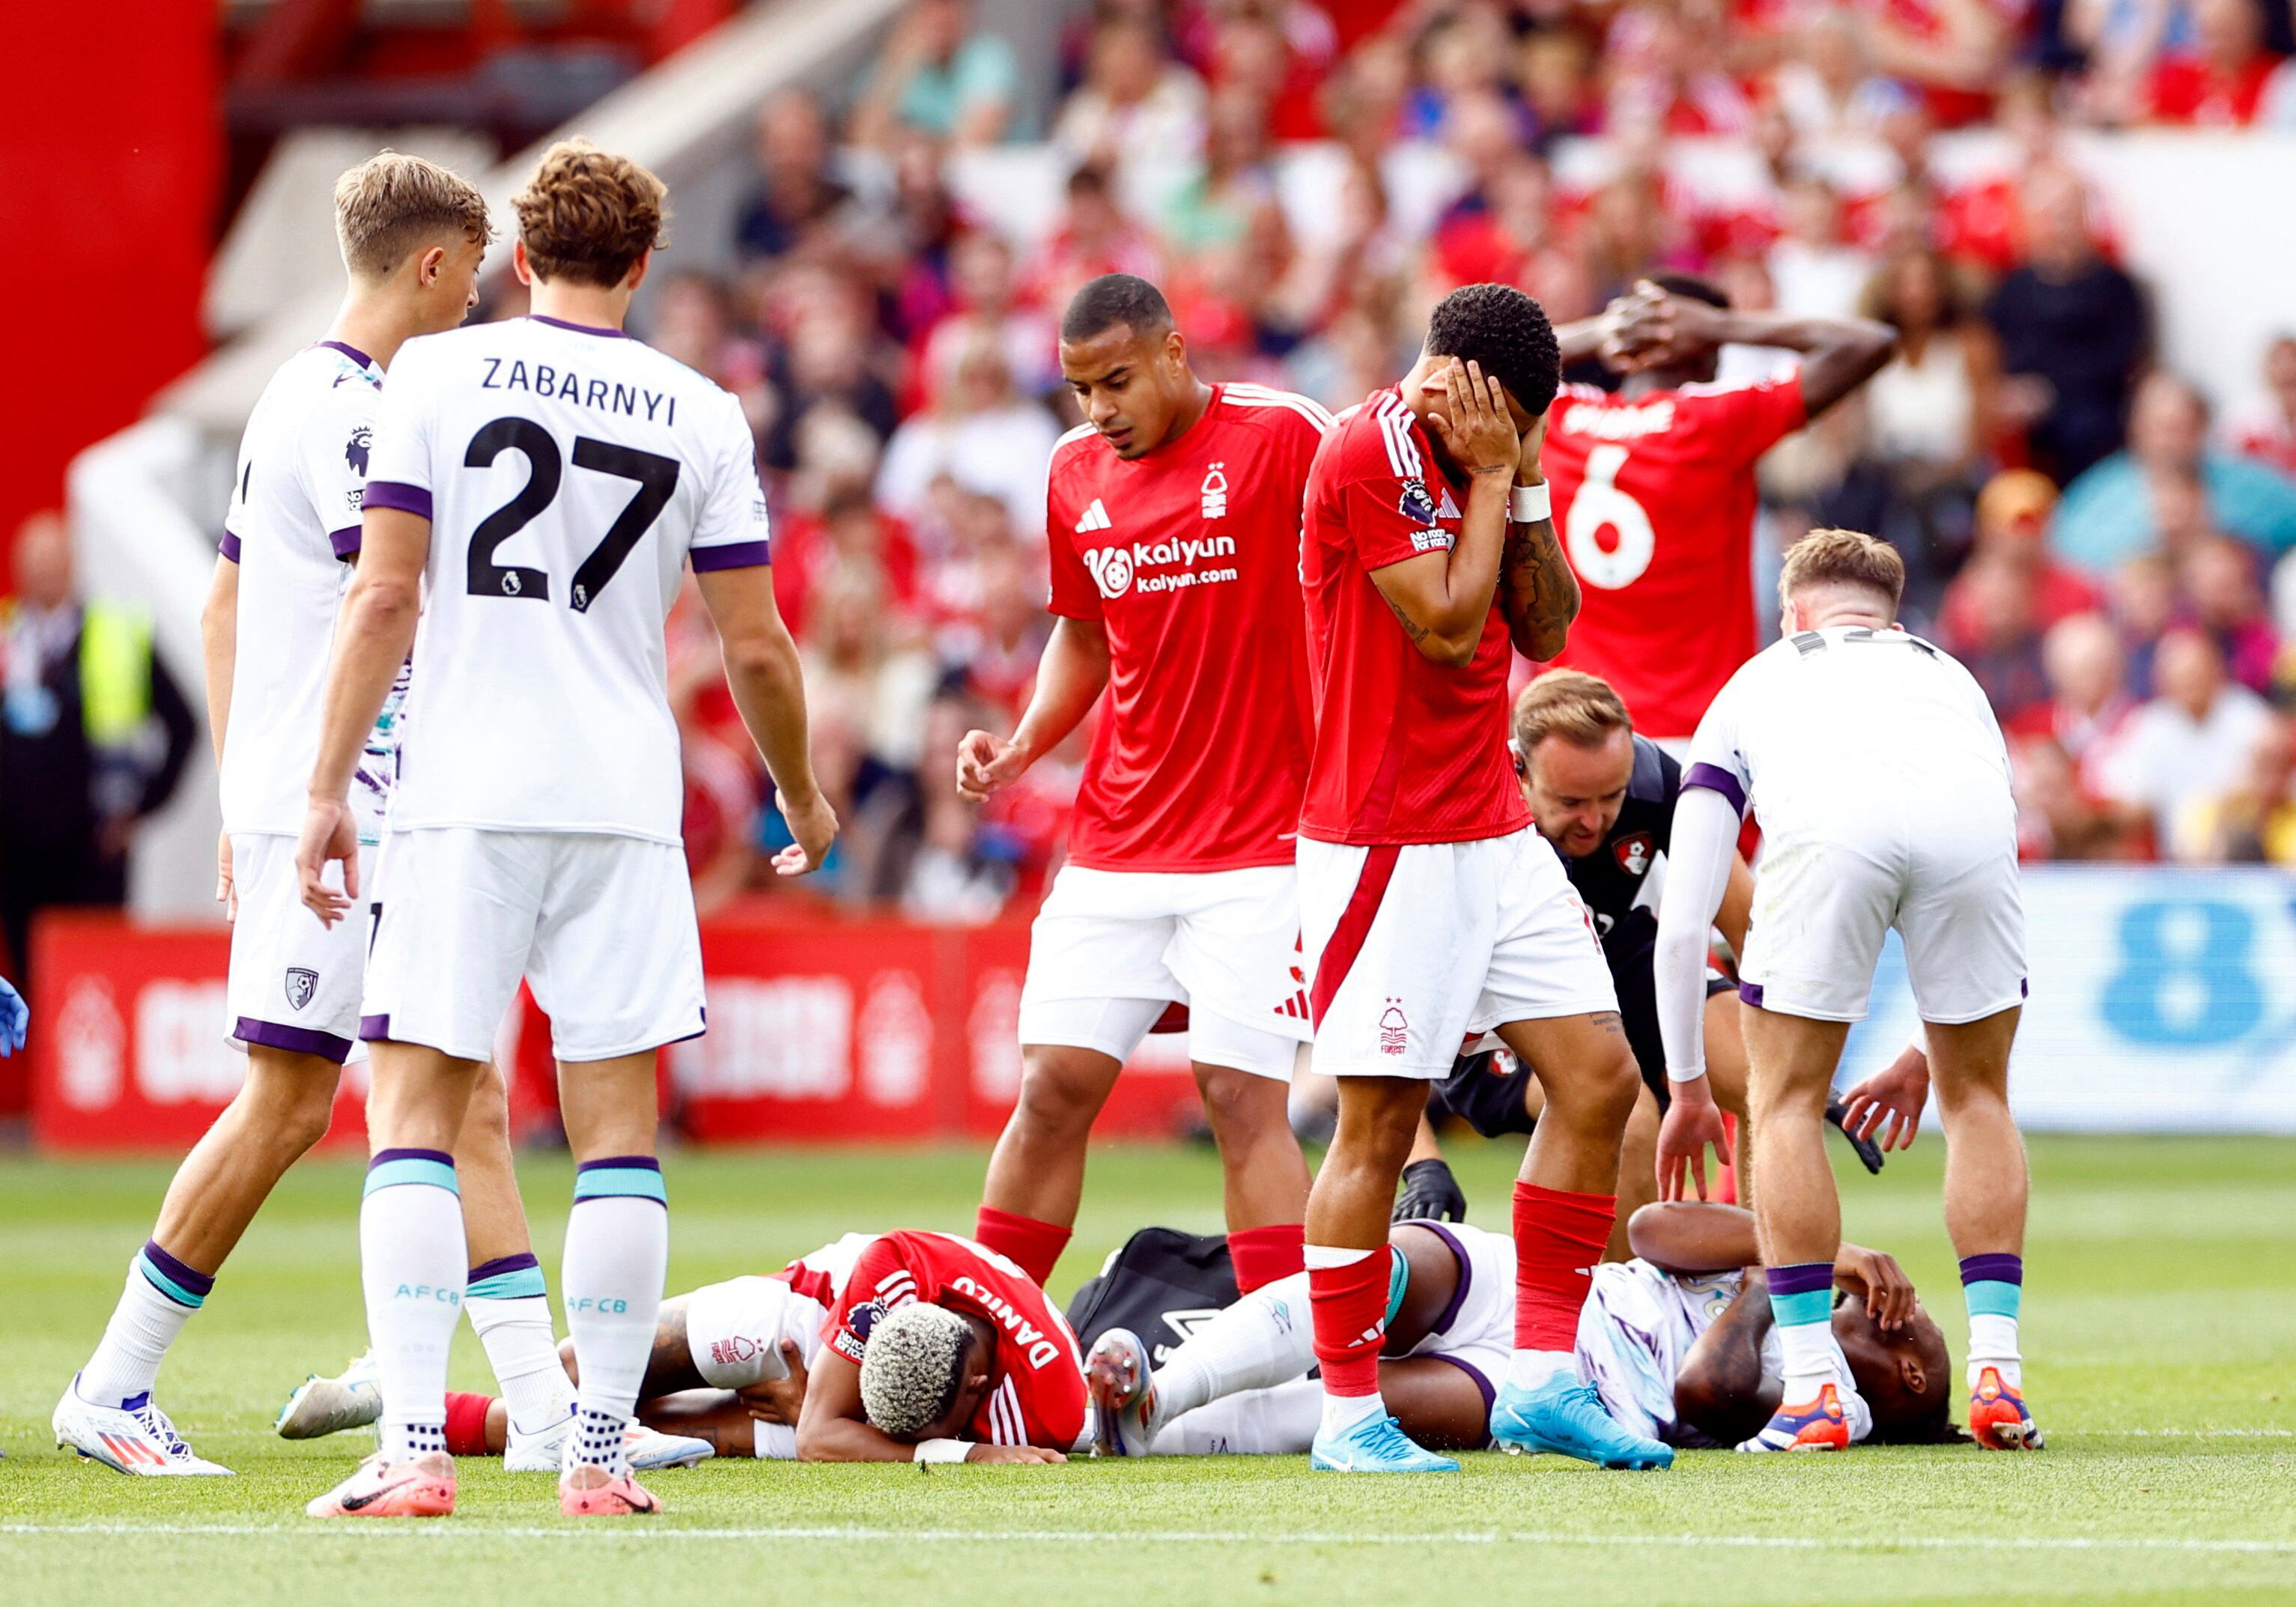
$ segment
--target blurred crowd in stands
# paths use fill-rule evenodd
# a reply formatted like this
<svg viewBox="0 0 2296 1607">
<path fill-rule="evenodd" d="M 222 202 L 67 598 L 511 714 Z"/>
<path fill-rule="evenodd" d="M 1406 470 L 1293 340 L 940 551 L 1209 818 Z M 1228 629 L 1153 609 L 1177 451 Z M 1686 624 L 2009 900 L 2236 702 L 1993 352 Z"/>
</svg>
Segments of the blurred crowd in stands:
<svg viewBox="0 0 2296 1607">
<path fill-rule="evenodd" d="M 2218 411 L 2176 373 L 2103 203 L 2062 148 L 2070 128 L 2157 125 L 2296 131 L 2296 65 L 2284 0 L 1095 0 L 1060 34 L 1054 114 L 1037 127 L 1021 55 L 963 0 L 913 0 L 858 81 L 774 96 L 758 116 L 734 274 L 696 276 L 666 258 L 642 311 L 647 338 L 738 393 L 755 423 L 775 524 L 777 592 L 806 657 L 819 766 L 848 829 L 820 886 L 775 896 L 836 898 L 938 920 L 983 921 L 1034 893 L 1058 858 L 1084 742 L 978 810 L 955 793 L 953 749 L 972 725 L 1010 730 L 1046 636 L 1043 471 L 1054 439 L 1077 420 L 1058 376 L 1054 324 L 1076 285 L 1115 269 L 1162 284 L 1206 378 L 1256 380 L 1348 406 L 1406 368 L 1431 302 L 1459 283 L 1505 279 L 1535 294 L 1558 321 L 1591 315 L 1654 269 L 1703 274 L 1743 307 L 1881 317 L 1900 332 L 1899 355 L 1868 388 L 1766 462 L 1762 545 L 1772 553 L 1814 522 L 1883 534 L 1908 560 L 1907 622 L 1964 658 L 1988 690 L 2011 739 L 2030 857 L 2296 862 L 2290 712 L 2295 702 L 2296 332 L 2255 355 L 2255 395 Z M 673 619 L 673 689 L 688 738 L 688 846 L 705 912 L 760 885 L 779 825 L 720 681 L 706 622 L 688 608 Z M 1012 238 L 959 201 L 951 167 L 969 152 L 1046 140 L 1064 174 L 1056 217 L 1040 236 Z M 1311 239 L 1290 222 L 1276 180 L 1287 148 L 1324 141 L 1345 159 L 1334 217 Z M 1666 159 L 1685 136 L 1722 136 L 1742 146 L 1760 180 L 1720 205 L 1679 184 Z M 1940 132 L 1990 127 L 2014 154 L 1995 176 L 1955 184 L 1931 166 Z M 1820 156 L 1854 141 L 1887 152 L 1878 182 L 1854 189 Z M 1401 193 L 1398 151 L 1439 152 L 1442 194 Z M 1586 135 L 1603 136 L 1602 163 L 1561 160 Z M 1769 360 L 1731 352 L 1725 378 Z"/>
<path fill-rule="evenodd" d="M 1769 550 L 1817 521 L 1884 533 L 1909 560 L 1908 616 L 1975 669 L 2011 735 L 2031 857 L 2296 862 L 2288 709 L 2295 707 L 2296 569 L 2275 567 L 2296 530 L 2296 337 L 2259 354 L 2255 406 L 2220 419 L 2155 347 L 2146 291 L 2121 266 L 2112 218 L 2060 146 L 2071 126 L 2296 127 L 2287 9 L 2251 0 L 1097 0 L 1061 35 L 1056 111 L 1029 127 L 1017 53 L 961 0 L 914 0 L 865 75 L 840 95 L 781 94 L 758 117 L 736 276 L 680 279 L 657 301 L 652 338 L 741 392 L 751 406 L 776 512 L 778 586 L 812 676 L 817 741 L 849 827 L 830 884 L 837 894 L 939 919 L 982 919 L 1037 886 L 1058 857 L 1078 750 L 978 812 L 955 796 L 949 753 L 964 728 L 1015 719 L 1045 633 L 1042 475 L 1052 442 L 1076 418 L 1059 383 L 1054 325 L 1076 285 L 1111 269 L 1150 275 L 1167 290 L 1201 373 L 1292 388 L 1348 406 L 1408 365 L 1429 305 L 1458 283 L 1505 279 L 1536 294 L 1558 320 L 1590 315 L 1655 268 L 1705 274 L 1742 306 L 1881 317 L 1901 332 L 1900 355 L 1862 395 L 1775 452 L 1763 471 Z M 750 882 L 775 826 L 700 642 L 693 656 L 693 851 L 706 903 Z M 954 154 L 1041 137 L 1067 174 L 1059 215 L 1040 239 L 1009 239 L 952 191 Z M 1275 179 L 1287 143 L 1335 141 L 1348 160 L 1336 227 L 1297 238 Z M 1763 193 L 1714 207 L 1669 176 L 1668 146 L 1680 135 L 1728 135 L 1759 158 Z M 1990 124 L 2014 146 L 2010 172 L 1957 188 L 1930 166 L 1938 132 Z M 1811 153 L 1842 140 L 1878 141 L 1892 157 L 1886 183 L 1857 193 L 1833 187 Z M 1440 149 L 1455 178 L 1441 197 L 1398 196 L 1392 152 L 1412 141 Z M 1578 186 L 1557 175 L 1558 141 L 1604 135 L 1608 176 Z M 1179 166 L 1180 181 L 1144 184 L 1128 168 Z"/>
</svg>

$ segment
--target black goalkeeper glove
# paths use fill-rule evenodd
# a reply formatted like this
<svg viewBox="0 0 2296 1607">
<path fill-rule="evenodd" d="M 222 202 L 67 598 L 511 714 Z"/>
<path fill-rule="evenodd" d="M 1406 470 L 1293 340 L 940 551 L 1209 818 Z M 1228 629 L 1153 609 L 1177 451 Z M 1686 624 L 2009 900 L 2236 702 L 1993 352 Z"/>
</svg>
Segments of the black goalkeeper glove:
<svg viewBox="0 0 2296 1607">
<path fill-rule="evenodd" d="M 1409 1164 L 1402 1172 L 1401 1191 L 1390 1218 L 1392 1222 L 1420 1220 L 1464 1222 L 1468 1205 L 1456 1180 L 1446 1161 L 1437 1157 Z"/>
<path fill-rule="evenodd" d="M 1879 1175 L 1885 1162 L 1882 1152 L 1868 1138 L 1861 1137 L 1849 1130 L 1845 1123 L 1846 1109 L 1842 1103 L 1829 1103 L 1824 1113 L 1826 1120 L 1842 1133 L 1869 1174 Z"/>
</svg>

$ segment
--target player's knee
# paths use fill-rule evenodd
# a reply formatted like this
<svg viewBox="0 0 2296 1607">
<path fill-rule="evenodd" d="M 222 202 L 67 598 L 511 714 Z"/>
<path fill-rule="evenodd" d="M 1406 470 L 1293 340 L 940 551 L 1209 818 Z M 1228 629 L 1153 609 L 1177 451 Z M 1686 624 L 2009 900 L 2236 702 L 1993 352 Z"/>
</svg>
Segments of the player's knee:
<svg viewBox="0 0 2296 1607">
<path fill-rule="evenodd" d="M 1624 1132 L 1644 1087 L 1638 1066 L 1624 1038 L 1604 1040 L 1611 1047 L 1603 1054 L 1590 1057 L 1568 1078 L 1546 1087 L 1546 1117 L 1572 1126 L 1616 1134 Z"/>
<path fill-rule="evenodd" d="M 1202 1068 L 1198 1079 L 1209 1124 L 1223 1144 L 1248 1144 L 1269 1131 L 1288 1131 L 1286 1085 L 1231 1068 Z"/>
<path fill-rule="evenodd" d="M 250 1105 L 251 1126 L 263 1140 L 291 1159 L 315 1146 L 329 1129 L 336 1092 L 337 1078 L 305 1067 L 253 1066 L 244 1094 Z"/>
<path fill-rule="evenodd" d="M 1013 1119 L 1013 1125 L 1030 1137 L 1047 1140 L 1075 1139 L 1087 1133 L 1109 1092 L 1104 1070 L 1092 1062 L 1105 1059 L 1091 1052 L 1053 1048 L 1026 1050 L 1021 1084 Z"/>
</svg>

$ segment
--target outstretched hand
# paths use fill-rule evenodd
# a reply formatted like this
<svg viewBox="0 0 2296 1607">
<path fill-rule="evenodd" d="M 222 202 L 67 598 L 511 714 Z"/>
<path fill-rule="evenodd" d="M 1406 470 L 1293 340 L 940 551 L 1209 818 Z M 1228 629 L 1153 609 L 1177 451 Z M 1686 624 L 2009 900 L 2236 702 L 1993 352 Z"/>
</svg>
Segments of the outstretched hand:
<svg viewBox="0 0 2296 1607">
<path fill-rule="evenodd" d="M 1909 1045 L 1891 1064 L 1848 1090 L 1843 1096 L 1845 1133 L 1876 1143 L 1882 1151 L 1909 1148 L 1917 1135 L 1929 1091 L 1930 1079 L 1926 1054 L 1919 1046 Z M 1882 1137 L 1874 1138 L 1876 1127 L 1882 1127 Z"/>
<path fill-rule="evenodd" d="M 1661 1124 L 1657 1146 L 1657 1166 L 1660 1199 L 1669 1201 L 1686 1200 L 1685 1178 L 1693 1185 L 1700 1201 L 1709 1198 L 1703 1152 L 1711 1145 L 1718 1167 L 1728 1164 L 1728 1141 L 1719 1109 L 1714 1102 L 1707 1079 L 1702 1076 L 1692 1081 L 1672 1083 L 1670 1105 Z"/>
</svg>

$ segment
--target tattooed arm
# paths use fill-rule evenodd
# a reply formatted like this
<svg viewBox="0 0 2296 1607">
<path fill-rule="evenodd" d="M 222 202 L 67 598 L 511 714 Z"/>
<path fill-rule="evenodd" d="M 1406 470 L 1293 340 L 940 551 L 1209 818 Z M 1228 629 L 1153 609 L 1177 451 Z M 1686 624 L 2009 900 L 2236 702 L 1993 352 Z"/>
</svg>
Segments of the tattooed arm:
<svg viewBox="0 0 2296 1607">
<path fill-rule="evenodd" d="M 1499 598 L 1515 649 L 1536 662 L 1550 661 L 1562 651 L 1569 627 L 1581 605 L 1578 583 L 1562 553 L 1551 518 L 1529 524 L 1510 524 L 1502 560 Z M 1545 484 L 1538 460 L 1547 420 L 1542 414 L 1523 441 L 1515 483 L 1526 486 Z"/>
</svg>

